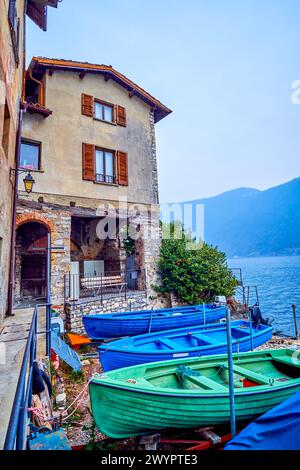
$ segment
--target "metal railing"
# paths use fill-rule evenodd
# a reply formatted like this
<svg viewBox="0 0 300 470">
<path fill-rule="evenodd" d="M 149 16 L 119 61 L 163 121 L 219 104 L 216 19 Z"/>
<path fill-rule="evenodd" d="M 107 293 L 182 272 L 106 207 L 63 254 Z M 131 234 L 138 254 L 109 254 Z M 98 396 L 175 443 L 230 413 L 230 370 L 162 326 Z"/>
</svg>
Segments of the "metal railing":
<svg viewBox="0 0 300 470">
<path fill-rule="evenodd" d="M 102 300 L 104 295 L 109 294 L 109 296 L 118 296 L 123 295 L 126 299 L 128 291 L 146 291 L 146 273 L 145 268 L 141 270 L 109 271 L 97 274 L 66 274 L 64 277 L 64 298 L 65 302 L 73 301 L 74 302 L 84 299 L 97 297 Z"/>
<path fill-rule="evenodd" d="M 116 183 L 116 177 L 112 175 L 108 175 L 104 174 L 96 173 L 95 177 L 95 181 L 98 182 L 114 184 Z"/>
<path fill-rule="evenodd" d="M 29 415 L 28 409 L 31 405 L 32 397 L 33 364 L 36 359 L 37 351 L 38 334 L 46 334 L 46 354 L 49 358 L 51 347 L 51 303 L 45 304 L 37 304 L 35 307 L 22 361 L 20 373 L 17 386 L 4 445 L 4 450 L 24 450 L 27 436 L 27 430 Z M 38 310 L 43 307 L 46 309 L 46 331 L 38 331 Z"/>
<path fill-rule="evenodd" d="M 253 305 L 259 305 L 260 302 L 259 299 L 258 287 L 255 285 L 245 285 L 244 283 L 242 269 L 240 268 L 230 268 L 234 277 L 238 280 L 238 284 L 235 289 L 235 298 L 241 303 L 246 306 Z"/>
</svg>

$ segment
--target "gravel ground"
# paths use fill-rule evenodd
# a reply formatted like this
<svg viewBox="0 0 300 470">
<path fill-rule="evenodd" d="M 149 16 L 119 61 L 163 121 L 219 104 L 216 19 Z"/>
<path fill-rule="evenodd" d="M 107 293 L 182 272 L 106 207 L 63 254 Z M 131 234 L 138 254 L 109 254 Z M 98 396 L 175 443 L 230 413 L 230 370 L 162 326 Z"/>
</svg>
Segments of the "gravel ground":
<svg viewBox="0 0 300 470">
<path fill-rule="evenodd" d="M 86 361 L 85 360 L 82 368 L 83 374 L 83 378 L 74 380 L 74 376 L 66 373 L 63 374 L 65 383 L 65 390 L 67 397 L 67 406 L 69 406 L 82 390 L 86 387 L 85 391 L 80 398 L 68 411 L 69 418 L 63 420 L 63 426 L 66 431 L 71 446 L 84 446 L 90 443 L 102 441 L 106 437 L 93 426 L 93 419 L 91 414 L 88 388 L 86 385 L 94 373 L 101 373 L 102 371 L 99 359 L 94 358 Z"/>
</svg>

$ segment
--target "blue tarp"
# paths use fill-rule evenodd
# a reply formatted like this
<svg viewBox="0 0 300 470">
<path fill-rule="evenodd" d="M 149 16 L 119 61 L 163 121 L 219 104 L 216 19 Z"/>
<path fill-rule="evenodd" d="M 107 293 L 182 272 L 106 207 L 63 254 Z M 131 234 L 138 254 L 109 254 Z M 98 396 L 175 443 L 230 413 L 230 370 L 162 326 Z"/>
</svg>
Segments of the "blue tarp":
<svg viewBox="0 0 300 470">
<path fill-rule="evenodd" d="M 300 392 L 297 392 L 287 400 L 261 416 L 249 425 L 231 441 L 226 445 L 225 450 L 300 450 Z"/>
<path fill-rule="evenodd" d="M 77 353 L 66 344 L 53 329 L 51 332 L 51 349 L 53 349 L 57 355 L 69 365 L 76 371 L 80 371 L 82 367 L 80 359 Z"/>
</svg>

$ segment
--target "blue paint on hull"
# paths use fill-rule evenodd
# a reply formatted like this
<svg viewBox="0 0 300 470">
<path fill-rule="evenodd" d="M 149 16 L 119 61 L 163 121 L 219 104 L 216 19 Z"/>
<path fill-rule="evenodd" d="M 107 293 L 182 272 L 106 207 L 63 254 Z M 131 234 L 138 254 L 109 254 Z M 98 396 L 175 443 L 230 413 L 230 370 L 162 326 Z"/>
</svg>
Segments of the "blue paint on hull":
<svg viewBox="0 0 300 470">
<path fill-rule="evenodd" d="M 111 338 L 117 338 L 125 336 L 131 336 L 146 333 L 151 329 L 151 332 L 159 331 L 204 324 L 212 323 L 226 317 L 226 309 L 222 306 L 218 307 L 211 305 L 206 305 L 204 309 L 202 305 L 170 309 L 163 309 L 152 311 L 147 310 L 141 311 L 119 313 L 107 314 L 96 314 L 84 315 L 82 318 L 85 329 L 89 338 L 97 340 Z"/>
<path fill-rule="evenodd" d="M 147 334 L 115 341 L 101 345 L 98 349 L 100 359 L 104 371 L 145 363 L 176 359 L 186 357 L 194 357 L 218 354 L 226 354 L 227 350 L 226 339 L 226 323 L 179 329 L 157 333 Z M 251 349 L 250 331 L 248 322 L 240 321 L 236 321 L 232 322 L 232 333 L 240 330 L 248 334 L 240 338 L 233 338 L 232 346 L 233 352 L 245 352 Z M 272 327 L 263 325 L 260 325 L 256 331 L 253 328 L 253 348 L 256 348 L 269 340 L 272 336 Z M 198 347 L 194 347 L 186 348 L 182 347 L 177 343 L 176 349 L 176 339 L 195 335 L 197 334 L 198 340 L 205 338 L 208 344 L 210 338 L 212 344 L 203 345 Z M 160 351 L 154 349 L 143 350 L 143 346 L 139 347 L 138 343 L 142 344 L 143 342 L 154 345 L 161 338 L 162 342 L 169 345 L 174 342 L 174 349 Z"/>
</svg>

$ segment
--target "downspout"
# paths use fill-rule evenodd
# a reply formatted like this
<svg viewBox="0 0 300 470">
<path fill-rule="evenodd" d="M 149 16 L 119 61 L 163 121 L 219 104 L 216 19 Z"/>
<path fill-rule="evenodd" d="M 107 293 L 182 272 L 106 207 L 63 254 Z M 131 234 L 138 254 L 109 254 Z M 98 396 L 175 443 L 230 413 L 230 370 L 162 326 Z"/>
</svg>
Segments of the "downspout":
<svg viewBox="0 0 300 470">
<path fill-rule="evenodd" d="M 44 87 L 43 83 L 34 77 L 33 78 L 32 71 L 33 70 L 28 70 L 28 73 L 31 80 L 35 82 L 39 85 L 39 105 L 40 103 L 43 107 L 45 105 L 44 94 Z"/>
<path fill-rule="evenodd" d="M 23 25 L 23 71 L 22 88 L 18 121 L 18 128 L 16 138 L 15 161 L 14 183 L 13 194 L 12 220 L 11 229 L 10 257 L 9 264 L 9 273 L 8 296 L 8 301 L 7 316 L 13 316 L 13 307 L 14 276 L 15 266 L 15 251 L 16 229 L 16 214 L 18 195 L 18 170 L 20 166 L 20 154 L 22 130 L 22 121 L 24 109 L 22 101 L 25 96 L 25 83 L 24 76 L 26 68 L 26 16 L 27 0 L 24 0 Z"/>
</svg>

